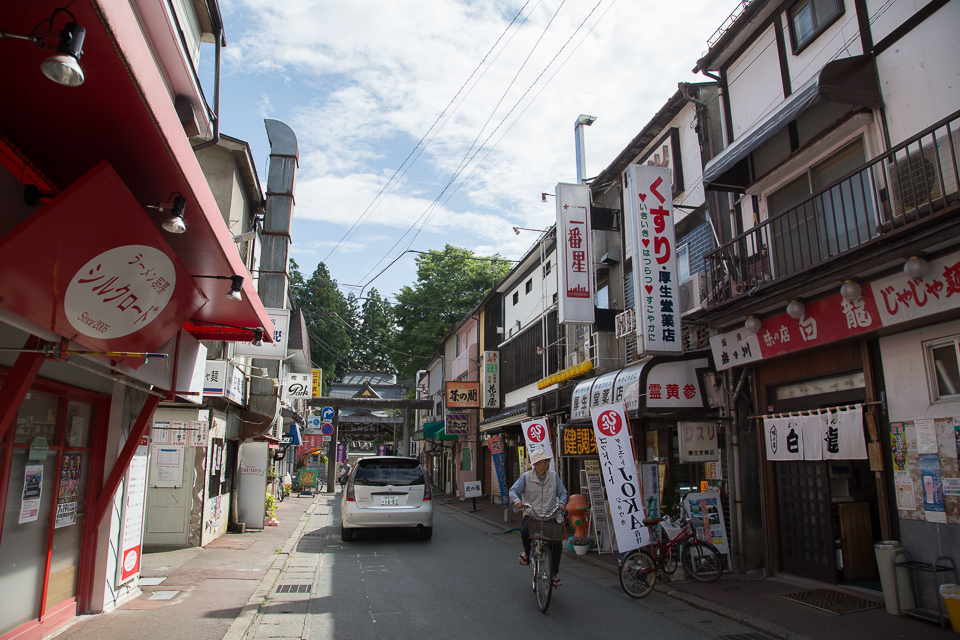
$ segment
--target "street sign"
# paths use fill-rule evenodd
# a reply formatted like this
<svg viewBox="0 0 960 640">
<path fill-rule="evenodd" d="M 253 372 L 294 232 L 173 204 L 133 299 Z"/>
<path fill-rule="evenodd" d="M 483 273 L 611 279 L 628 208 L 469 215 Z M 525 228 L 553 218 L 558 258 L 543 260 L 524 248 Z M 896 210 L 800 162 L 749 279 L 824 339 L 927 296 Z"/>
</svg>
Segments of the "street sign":
<svg viewBox="0 0 960 640">
<path fill-rule="evenodd" d="M 329 422 L 333 420 L 334 414 L 334 409 L 328 406 L 322 408 L 320 415 L 324 422 Z"/>
<path fill-rule="evenodd" d="M 333 432 L 333 425 L 329 423 L 325 423 L 321 425 L 321 433 L 325 436 L 331 436 Z"/>
<path fill-rule="evenodd" d="M 321 416 L 317 414 L 310 414 L 306 420 L 306 427 L 309 429 L 319 429 L 321 426 Z"/>
<path fill-rule="evenodd" d="M 327 435 L 323 435 L 322 438 L 322 442 L 324 443 L 328 443 L 331 441 L 332 437 L 333 436 Z"/>
</svg>

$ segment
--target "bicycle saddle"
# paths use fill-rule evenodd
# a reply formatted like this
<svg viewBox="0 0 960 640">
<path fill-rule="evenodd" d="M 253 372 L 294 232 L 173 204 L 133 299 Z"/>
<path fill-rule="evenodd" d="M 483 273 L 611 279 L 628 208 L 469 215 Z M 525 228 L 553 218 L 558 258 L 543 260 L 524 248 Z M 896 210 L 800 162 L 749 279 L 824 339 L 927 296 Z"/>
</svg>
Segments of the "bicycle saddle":
<svg viewBox="0 0 960 640">
<path fill-rule="evenodd" d="M 642 524 L 645 526 L 652 526 L 658 524 L 666 519 L 666 517 L 647 517 L 642 520 Z"/>
</svg>

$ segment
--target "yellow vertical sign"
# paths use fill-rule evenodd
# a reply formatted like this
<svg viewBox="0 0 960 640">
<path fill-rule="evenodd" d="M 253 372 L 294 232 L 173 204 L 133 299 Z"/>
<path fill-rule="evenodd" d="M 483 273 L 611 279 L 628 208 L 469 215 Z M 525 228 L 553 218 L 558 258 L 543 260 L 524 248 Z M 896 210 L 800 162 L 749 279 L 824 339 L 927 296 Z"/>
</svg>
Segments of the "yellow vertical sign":
<svg viewBox="0 0 960 640">
<path fill-rule="evenodd" d="M 318 397 L 322 396 L 322 369 L 312 369 L 312 397 Z"/>
</svg>

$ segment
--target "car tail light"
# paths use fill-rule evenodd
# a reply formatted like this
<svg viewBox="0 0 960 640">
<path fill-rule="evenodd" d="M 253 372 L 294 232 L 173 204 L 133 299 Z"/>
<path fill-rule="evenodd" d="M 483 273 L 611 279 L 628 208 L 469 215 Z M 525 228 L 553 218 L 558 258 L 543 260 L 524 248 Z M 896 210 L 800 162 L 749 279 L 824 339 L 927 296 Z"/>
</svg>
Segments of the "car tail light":
<svg viewBox="0 0 960 640">
<path fill-rule="evenodd" d="M 348 482 L 346 486 L 346 501 L 355 501 L 355 496 L 354 485 L 352 482 Z"/>
<path fill-rule="evenodd" d="M 431 487 L 429 483 L 424 483 L 424 495 L 423 500 L 425 501 L 432 500 L 432 491 Z"/>
</svg>

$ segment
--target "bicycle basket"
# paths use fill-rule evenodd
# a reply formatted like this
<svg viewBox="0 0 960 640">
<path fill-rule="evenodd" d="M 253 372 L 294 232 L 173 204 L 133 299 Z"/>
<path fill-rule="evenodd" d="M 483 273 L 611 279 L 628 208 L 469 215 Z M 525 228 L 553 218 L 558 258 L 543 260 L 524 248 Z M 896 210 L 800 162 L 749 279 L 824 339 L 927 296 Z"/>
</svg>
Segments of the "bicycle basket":
<svg viewBox="0 0 960 640">
<path fill-rule="evenodd" d="M 563 541 L 564 537 L 564 529 L 562 524 L 553 520 L 538 520 L 532 517 L 528 521 L 528 529 L 531 539 L 543 540 L 553 542 Z"/>
<path fill-rule="evenodd" d="M 660 523 L 660 526 L 667 537 L 668 540 L 671 540 L 678 536 L 683 530 L 683 526 L 678 522 L 667 519 Z"/>
</svg>

